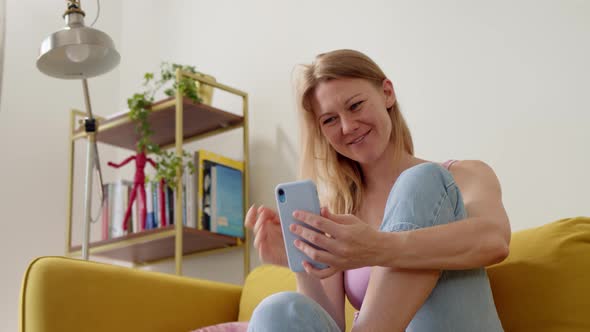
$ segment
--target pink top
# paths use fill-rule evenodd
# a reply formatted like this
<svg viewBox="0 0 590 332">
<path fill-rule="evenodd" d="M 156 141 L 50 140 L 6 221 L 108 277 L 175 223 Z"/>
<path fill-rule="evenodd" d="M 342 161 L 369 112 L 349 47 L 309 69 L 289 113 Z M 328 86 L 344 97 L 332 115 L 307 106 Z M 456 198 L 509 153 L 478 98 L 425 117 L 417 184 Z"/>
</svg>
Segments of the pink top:
<svg viewBox="0 0 590 332">
<path fill-rule="evenodd" d="M 371 267 L 363 267 L 358 269 L 348 270 L 344 271 L 344 281 L 345 293 L 353 307 L 357 310 L 360 310 L 363 300 L 365 296 L 368 285 L 371 269 Z M 440 164 L 448 170 L 452 164 L 458 160 L 448 160 Z"/>
</svg>

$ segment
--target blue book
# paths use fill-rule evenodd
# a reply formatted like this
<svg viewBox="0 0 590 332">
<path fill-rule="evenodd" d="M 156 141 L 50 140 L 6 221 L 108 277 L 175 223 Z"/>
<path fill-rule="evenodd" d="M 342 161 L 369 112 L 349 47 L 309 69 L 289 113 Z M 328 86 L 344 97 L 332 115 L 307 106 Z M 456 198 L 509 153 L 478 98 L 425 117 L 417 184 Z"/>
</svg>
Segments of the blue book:
<svg viewBox="0 0 590 332">
<path fill-rule="evenodd" d="M 218 164 L 211 167 L 211 221 L 210 230 L 215 233 L 223 234 L 242 238 L 244 237 L 243 220 L 243 188 L 242 171 L 222 165 Z"/>
<path fill-rule="evenodd" d="M 146 197 L 145 207 L 146 209 L 146 214 L 145 229 L 151 229 L 153 224 L 154 216 L 153 204 L 152 199 L 153 199 L 151 182 L 147 182 L 145 185 Z"/>
</svg>

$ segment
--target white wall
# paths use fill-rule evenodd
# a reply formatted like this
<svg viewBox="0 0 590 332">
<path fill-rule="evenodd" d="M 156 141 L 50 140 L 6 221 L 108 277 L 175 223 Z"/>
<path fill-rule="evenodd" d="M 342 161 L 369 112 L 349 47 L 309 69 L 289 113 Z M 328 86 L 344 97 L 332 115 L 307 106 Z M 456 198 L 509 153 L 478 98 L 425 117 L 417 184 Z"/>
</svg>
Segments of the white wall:
<svg viewBox="0 0 590 332">
<path fill-rule="evenodd" d="M 160 59 L 189 64 L 227 84 L 250 93 L 251 163 L 251 201 L 271 205 L 274 184 L 295 178 L 297 132 L 290 78 L 294 64 L 308 62 L 319 52 L 340 48 L 354 48 L 365 52 L 377 61 L 394 82 L 401 105 L 413 133 L 417 156 L 440 161 L 450 158 L 486 160 L 496 171 L 504 188 L 504 201 L 515 231 L 571 216 L 588 215 L 588 197 L 590 158 L 585 147 L 589 141 L 590 101 L 582 94 L 590 89 L 590 45 L 590 2 L 579 0 L 549 1 L 362 1 L 180 1 L 128 0 L 122 3 L 101 0 L 103 11 L 97 27 L 113 35 L 123 57 L 120 68 L 92 83 L 95 108 L 124 108 L 126 98 L 139 88 L 143 72 L 157 69 Z M 2 235 L 2 290 L 0 328 L 10 332 L 16 328 L 18 289 L 27 261 L 36 255 L 62 254 L 66 188 L 67 108 L 83 105 L 77 84 L 44 77 L 33 67 L 36 49 L 43 36 L 59 27 L 62 1 L 22 3 L 8 0 L 7 50 L 0 127 L 2 158 L 0 199 L 7 229 Z M 234 252 L 187 260 L 185 271 L 190 275 L 238 283 L 241 279 L 241 253 Z M 217 147 L 233 154 L 239 134 L 232 133 Z M 171 271 L 171 262 L 152 266 L 152 270 Z M 40 175 L 34 175 L 34 162 L 43 165 Z M 86 1 L 90 18 L 94 2 Z M 203 142 L 208 147 L 216 141 Z"/>
<path fill-rule="evenodd" d="M 590 3 L 583 1 L 415 1 L 411 2 L 393 1 L 309 1 L 258 1 L 239 2 L 178 1 L 167 3 L 153 0 L 141 22 L 133 21 L 150 30 L 155 20 L 163 22 L 152 40 L 162 58 L 195 65 L 203 71 L 214 75 L 221 81 L 248 91 L 251 97 L 252 197 L 256 202 L 272 203 L 272 188 L 277 181 L 291 179 L 296 170 L 292 167 L 296 156 L 281 155 L 279 147 L 294 148 L 297 143 L 293 99 L 290 88 L 290 73 L 295 63 L 308 62 L 317 53 L 338 48 L 354 48 L 365 52 L 375 59 L 392 78 L 405 115 L 413 133 L 417 155 L 431 160 L 460 159 L 483 159 L 495 169 L 503 185 L 505 202 L 514 230 L 534 226 L 562 217 L 588 214 L 588 195 L 584 190 L 590 183 L 585 171 L 590 165 L 590 158 L 583 148 L 590 139 L 587 127 L 590 123 L 589 100 L 582 95 L 590 87 L 589 72 Z M 129 57 L 136 59 L 147 50 L 136 42 Z M 135 10 L 145 1 L 126 1 L 126 7 Z M 123 39 L 134 40 L 126 32 L 124 23 Z M 128 71 L 121 69 L 122 83 Z"/>
</svg>

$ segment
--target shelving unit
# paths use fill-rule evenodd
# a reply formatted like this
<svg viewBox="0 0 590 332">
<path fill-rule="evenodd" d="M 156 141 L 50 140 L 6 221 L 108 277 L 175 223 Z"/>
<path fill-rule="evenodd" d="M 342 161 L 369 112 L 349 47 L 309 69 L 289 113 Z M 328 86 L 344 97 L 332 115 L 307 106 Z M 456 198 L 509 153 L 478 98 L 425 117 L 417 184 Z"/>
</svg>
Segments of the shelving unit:
<svg viewBox="0 0 590 332">
<path fill-rule="evenodd" d="M 144 264 L 159 261 L 174 256 L 174 238 L 175 232 L 174 225 L 166 227 L 143 231 L 139 233 L 133 233 L 126 236 L 102 241 L 90 244 L 91 252 L 94 254 L 114 259 L 133 262 L 137 264 Z M 236 238 L 188 227 L 183 228 L 183 255 L 188 255 L 214 249 L 227 248 L 236 246 Z M 71 247 L 71 254 L 76 255 L 81 255 L 81 245 Z"/>
<path fill-rule="evenodd" d="M 243 175 L 244 187 L 244 216 L 249 205 L 248 194 L 249 183 L 248 160 L 248 95 L 244 92 L 217 82 L 212 79 L 177 70 L 176 81 L 180 81 L 184 75 L 202 83 L 238 96 L 242 98 L 243 116 L 238 115 L 201 103 L 196 103 L 177 92 L 176 96 L 153 103 L 149 121 L 155 133 L 151 140 L 162 148 L 176 148 L 176 154 L 181 157 L 184 144 L 239 128 L 243 129 L 244 170 Z M 242 248 L 244 255 L 244 277 L 249 273 L 249 236 L 246 230 L 244 240 L 184 226 L 182 222 L 182 214 L 176 213 L 174 225 L 130 234 L 122 237 L 90 243 L 90 254 L 131 262 L 135 265 L 146 264 L 175 257 L 175 273 L 182 276 L 182 260 L 184 256 L 234 248 Z M 137 139 L 134 122 L 125 113 L 108 119 L 98 117 L 97 142 L 105 143 L 110 145 L 135 151 Z M 80 245 L 72 246 L 73 179 L 74 173 L 75 140 L 87 139 L 87 135 L 77 124 L 79 119 L 84 117 L 85 113 L 72 109 L 70 119 L 70 138 L 68 204 L 66 228 L 66 256 L 80 256 L 81 250 Z M 181 211 L 182 203 L 182 180 L 179 176 L 176 187 L 175 211 Z"/>
</svg>

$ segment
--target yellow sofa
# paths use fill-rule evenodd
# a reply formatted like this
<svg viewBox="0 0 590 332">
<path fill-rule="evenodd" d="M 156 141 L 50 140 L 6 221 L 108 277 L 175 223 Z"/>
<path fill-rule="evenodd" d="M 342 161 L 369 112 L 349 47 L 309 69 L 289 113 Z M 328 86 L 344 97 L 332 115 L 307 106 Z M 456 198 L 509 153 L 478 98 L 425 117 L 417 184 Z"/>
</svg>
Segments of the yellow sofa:
<svg viewBox="0 0 590 332">
<path fill-rule="evenodd" d="M 104 264 L 60 257 L 41 257 L 30 263 L 23 279 L 20 306 L 20 332 L 114 331 L 189 331 L 199 327 L 225 322 L 248 320 L 254 308 L 264 297 L 275 292 L 295 289 L 294 276 L 288 269 L 272 266 L 260 266 L 250 273 L 243 287 L 159 273 L 136 270 Z M 562 220 L 513 234 L 510 255 L 505 261 L 488 269 L 495 300 L 505 331 L 566 332 L 590 331 L 590 218 L 580 217 Z M 348 322 L 353 311 L 348 307 Z"/>
</svg>

